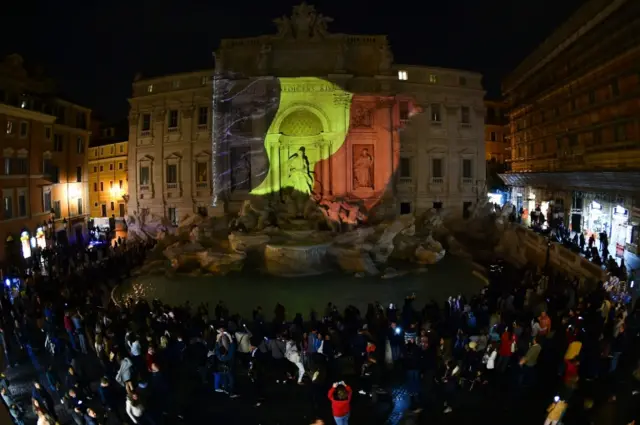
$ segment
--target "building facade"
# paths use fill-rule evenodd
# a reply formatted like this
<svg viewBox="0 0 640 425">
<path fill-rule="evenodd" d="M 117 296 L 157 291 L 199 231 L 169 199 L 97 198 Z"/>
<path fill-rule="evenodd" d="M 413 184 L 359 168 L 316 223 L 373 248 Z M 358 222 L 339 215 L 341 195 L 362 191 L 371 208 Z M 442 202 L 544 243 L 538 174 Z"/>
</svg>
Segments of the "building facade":
<svg viewBox="0 0 640 425">
<path fill-rule="evenodd" d="M 116 142 L 89 147 L 88 154 L 90 217 L 95 220 L 99 218 L 108 218 L 114 216 L 123 219 L 127 214 L 128 176 L 128 141 Z"/>
<path fill-rule="evenodd" d="M 23 66 L 23 59 L 18 55 L 9 55 L 0 65 L 0 124 L 3 130 L 0 134 L 3 170 L 0 185 L 3 201 L 0 223 L 0 235 L 6 243 L 0 245 L 0 258 L 10 261 L 20 258 L 30 258 L 34 252 L 54 243 L 65 244 L 71 243 L 86 236 L 87 198 L 87 174 L 85 153 L 89 140 L 90 110 L 54 96 L 54 88 L 52 82 L 38 75 L 28 75 Z"/>
<path fill-rule="evenodd" d="M 504 181 L 513 188 L 513 195 L 518 207 L 529 209 L 539 208 L 550 217 L 555 216 L 563 219 L 572 230 L 598 234 L 605 231 L 617 253 L 626 250 L 637 252 L 639 215 L 640 161 L 639 127 L 640 113 L 640 2 L 628 0 L 590 0 L 563 24 L 504 81 L 503 90 L 510 106 L 511 172 L 503 175 Z"/>
<path fill-rule="evenodd" d="M 255 196 L 283 199 L 290 192 L 308 192 L 318 199 L 358 201 L 371 208 L 382 201 L 392 205 L 398 213 L 416 213 L 432 208 L 450 208 L 461 215 L 484 194 L 485 177 L 484 116 L 483 92 L 480 74 L 457 70 L 396 64 L 385 36 L 363 36 L 327 33 L 326 23 L 330 20 L 305 4 L 294 7 L 292 16 L 276 19 L 277 34 L 244 39 L 223 40 L 216 54 L 216 69 L 134 81 L 131 103 L 129 141 L 130 211 L 155 213 L 177 223 L 186 215 L 197 213 L 218 214 L 239 209 L 243 201 Z"/>
<path fill-rule="evenodd" d="M 507 112 L 507 106 L 505 102 L 497 101 L 485 101 L 486 112 L 484 124 L 485 150 L 487 161 L 503 164 L 510 161 L 511 157 L 511 146 L 508 136 L 509 130 Z"/>
</svg>

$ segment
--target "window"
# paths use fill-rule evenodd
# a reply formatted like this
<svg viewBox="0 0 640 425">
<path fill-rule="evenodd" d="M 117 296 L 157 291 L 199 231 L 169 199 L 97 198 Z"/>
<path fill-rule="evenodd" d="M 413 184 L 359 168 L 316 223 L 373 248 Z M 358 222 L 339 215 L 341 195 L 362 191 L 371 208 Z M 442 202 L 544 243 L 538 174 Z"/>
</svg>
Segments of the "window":
<svg viewBox="0 0 640 425">
<path fill-rule="evenodd" d="M 198 126 L 207 126 L 208 122 L 208 112 L 209 108 L 207 107 L 200 107 L 198 111 Z"/>
<path fill-rule="evenodd" d="M 83 213 L 83 202 L 82 198 L 78 198 L 77 201 L 77 215 L 82 215 Z"/>
<path fill-rule="evenodd" d="M 77 153 L 80 154 L 84 153 L 84 139 L 82 136 L 78 136 L 77 139 Z"/>
<path fill-rule="evenodd" d="M 596 145 L 598 145 L 602 143 L 602 129 L 596 129 L 593 133 L 593 143 Z"/>
<path fill-rule="evenodd" d="M 153 84 L 149 84 L 147 87 L 147 93 L 152 93 L 153 91 Z"/>
<path fill-rule="evenodd" d="M 113 164 L 109 164 L 109 170 L 112 171 L 113 171 Z"/>
<path fill-rule="evenodd" d="M 26 197 L 25 193 L 19 193 L 18 196 L 18 217 L 23 217 L 27 215 L 27 208 Z"/>
<path fill-rule="evenodd" d="M 176 80 L 172 81 L 172 87 L 175 89 L 180 88 L 180 80 Z"/>
<path fill-rule="evenodd" d="M 7 120 L 6 133 L 8 135 L 13 135 L 15 131 L 14 126 L 14 122 L 11 120 Z"/>
<path fill-rule="evenodd" d="M 172 207 L 170 208 L 168 208 L 168 218 L 173 225 L 177 225 L 177 215 L 176 208 Z"/>
<path fill-rule="evenodd" d="M 4 206 L 4 219 L 9 219 L 13 217 L 13 210 L 12 197 L 9 195 L 5 195 L 3 204 Z"/>
<path fill-rule="evenodd" d="M 402 157 L 400 159 L 400 177 L 403 178 L 411 178 L 411 163 L 410 158 Z"/>
<path fill-rule="evenodd" d="M 102 218 L 103 217 L 107 217 L 107 211 L 106 204 L 102 204 L 101 207 Z"/>
<path fill-rule="evenodd" d="M 65 124 L 66 122 L 66 111 L 64 107 L 58 105 L 55 109 L 55 115 L 57 118 L 57 123 L 61 124 Z"/>
<path fill-rule="evenodd" d="M 28 162 L 26 158 L 17 158 L 15 161 L 15 170 L 16 174 L 19 174 L 24 175 L 28 174 Z"/>
<path fill-rule="evenodd" d="M 119 188 L 122 189 L 123 187 L 123 180 L 119 180 Z"/>
<path fill-rule="evenodd" d="M 208 78 L 207 76 L 203 76 L 202 78 L 201 76 L 201 85 L 205 86 L 206 84 L 207 86 Z"/>
<path fill-rule="evenodd" d="M 150 171 L 149 167 L 145 166 L 141 167 L 140 168 L 140 172 L 139 181 L 140 185 L 144 186 L 149 185 L 150 179 Z"/>
<path fill-rule="evenodd" d="M 96 173 L 98 169 L 95 165 L 93 168 L 93 172 Z"/>
<path fill-rule="evenodd" d="M 435 178 L 441 178 L 443 177 L 442 160 L 441 158 L 433 158 L 432 161 L 432 177 Z"/>
<path fill-rule="evenodd" d="M 119 151 L 120 153 L 124 153 L 124 145 L 119 145 Z"/>
<path fill-rule="evenodd" d="M 177 164 L 167 164 L 166 169 L 166 183 L 171 184 L 176 184 L 177 182 Z"/>
<path fill-rule="evenodd" d="M 401 101 L 399 104 L 399 113 L 400 119 L 401 121 L 405 121 L 409 119 L 409 103 L 405 101 Z"/>
<path fill-rule="evenodd" d="M 82 168 L 81 166 L 77 166 L 76 169 L 76 182 L 82 182 Z"/>
<path fill-rule="evenodd" d="M 589 100 L 589 104 L 594 104 L 596 100 L 596 95 L 594 90 L 590 91 L 588 96 Z"/>
<path fill-rule="evenodd" d="M 118 164 L 118 169 L 121 170 L 123 169 L 123 164 L 124 163 L 120 162 Z"/>
<path fill-rule="evenodd" d="M 100 191 L 103 192 L 104 190 L 104 182 L 100 182 Z"/>
<path fill-rule="evenodd" d="M 464 179 L 468 179 L 472 178 L 472 160 L 470 159 L 463 159 L 462 164 L 462 176 Z"/>
<path fill-rule="evenodd" d="M 111 182 L 110 180 L 109 185 L 110 189 L 112 189 L 114 185 L 112 180 Z"/>
<path fill-rule="evenodd" d="M 490 131 L 490 141 L 495 142 L 497 139 L 496 132 L 492 131 L 491 133 Z"/>
<path fill-rule="evenodd" d="M 44 191 L 43 194 L 43 212 L 48 213 L 50 212 L 52 208 L 51 191 Z"/>
<path fill-rule="evenodd" d="M 197 162 L 196 165 L 196 183 L 207 184 L 208 182 L 208 170 L 207 163 L 205 162 Z"/>
<path fill-rule="evenodd" d="M 439 104 L 431 104 L 431 121 L 434 122 L 441 122 L 441 105 Z"/>
<path fill-rule="evenodd" d="M 615 141 L 618 142 L 622 141 L 626 141 L 627 137 L 626 132 L 626 127 L 623 125 L 617 125 L 615 129 Z"/>
<path fill-rule="evenodd" d="M 437 75 L 433 74 L 430 74 L 429 77 L 429 83 L 434 84 L 436 84 L 438 81 Z"/>
<path fill-rule="evenodd" d="M 56 152 L 62 152 L 64 147 L 63 146 L 63 142 L 64 142 L 62 134 L 54 134 L 54 143 L 53 150 Z"/>
<path fill-rule="evenodd" d="M 143 114 L 141 120 L 142 118 L 142 125 L 141 130 L 144 131 L 150 131 L 151 125 L 151 115 L 149 114 Z"/>
<path fill-rule="evenodd" d="M 168 128 L 173 129 L 177 128 L 178 126 L 178 111 L 176 110 L 170 110 L 168 116 Z"/>
<path fill-rule="evenodd" d="M 12 170 L 12 159 L 10 158 L 5 158 L 4 161 L 4 174 L 7 175 L 11 174 Z"/>
<path fill-rule="evenodd" d="M 93 183 L 93 188 L 94 192 L 97 192 L 98 190 L 98 183 L 96 182 Z"/>
<path fill-rule="evenodd" d="M 460 78 L 459 76 L 459 85 L 461 86 L 465 86 L 467 85 L 467 81 L 466 77 L 461 76 Z"/>
<path fill-rule="evenodd" d="M 57 200 L 56 200 L 54 201 L 53 202 L 53 208 L 54 218 L 58 219 L 62 218 L 61 209 L 61 201 Z"/>
<path fill-rule="evenodd" d="M 611 82 L 610 86 L 611 88 L 611 95 L 615 97 L 620 95 L 620 93 L 618 81 L 617 79 L 613 79 Z"/>
<path fill-rule="evenodd" d="M 84 112 L 77 112 L 76 115 L 76 128 L 85 129 L 87 128 L 87 124 L 86 115 Z"/>
<path fill-rule="evenodd" d="M 408 80 L 408 76 L 407 71 L 401 70 L 399 71 L 398 72 L 398 79 L 404 81 Z"/>
<path fill-rule="evenodd" d="M 45 139 L 47 140 L 51 140 L 51 128 L 50 126 L 46 126 L 45 129 Z"/>
<path fill-rule="evenodd" d="M 119 203 L 119 216 L 121 217 L 125 217 L 125 204 L 121 203 Z"/>
<path fill-rule="evenodd" d="M 112 200 L 112 202 L 110 202 L 111 211 L 114 211 L 115 209 L 115 204 Z"/>
<path fill-rule="evenodd" d="M 400 215 L 404 215 L 411 214 L 411 203 L 409 202 L 401 202 L 400 205 Z"/>
<path fill-rule="evenodd" d="M 461 108 L 461 123 L 464 124 L 470 124 L 470 111 L 469 107 L 463 106 Z"/>
<path fill-rule="evenodd" d="M 104 166 L 102 165 L 100 165 L 100 172 L 104 171 Z"/>
<path fill-rule="evenodd" d="M 25 138 L 28 136 L 29 130 L 29 123 L 24 121 L 21 121 L 20 124 L 20 136 L 21 138 Z"/>
</svg>

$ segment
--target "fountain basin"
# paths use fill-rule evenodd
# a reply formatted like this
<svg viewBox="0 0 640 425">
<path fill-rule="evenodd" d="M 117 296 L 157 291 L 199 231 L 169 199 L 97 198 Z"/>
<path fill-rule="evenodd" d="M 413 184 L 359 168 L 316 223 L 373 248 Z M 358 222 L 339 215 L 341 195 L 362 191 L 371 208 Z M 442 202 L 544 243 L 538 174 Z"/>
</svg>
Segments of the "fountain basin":
<svg viewBox="0 0 640 425">
<path fill-rule="evenodd" d="M 319 275 L 330 270 L 327 263 L 327 251 L 331 243 L 308 244 L 292 241 L 290 243 L 278 244 L 267 244 L 264 255 L 266 270 L 270 275 L 285 277 L 301 277 Z"/>
</svg>

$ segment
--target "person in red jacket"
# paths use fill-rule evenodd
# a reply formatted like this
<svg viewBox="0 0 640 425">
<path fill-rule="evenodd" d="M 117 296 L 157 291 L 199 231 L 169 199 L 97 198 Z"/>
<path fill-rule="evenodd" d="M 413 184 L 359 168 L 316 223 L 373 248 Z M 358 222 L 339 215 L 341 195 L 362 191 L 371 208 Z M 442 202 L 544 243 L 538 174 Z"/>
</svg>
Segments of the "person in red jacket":
<svg viewBox="0 0 640 425">
<path fill-rule="evenodd" d="M 350 402 L 352 394 L 352 389 L 342 381 L 333 384 L 328 393 L 328 397 L 331 402 L 333 415 L 336 423 L 336 425 L 348 425 L 348 422 L 350 414 Z"/>
<path fill-rule="evenodd" d="M 517 342 L 515 334 L 510 331 L 510 329 L 506 329 L 501 336 L 500 347 L 499 345 L 498 356 L 497 369 L 500 373 L 504 373 L 509 365 L 511 359 L 516 347 Z"/>
</svg>

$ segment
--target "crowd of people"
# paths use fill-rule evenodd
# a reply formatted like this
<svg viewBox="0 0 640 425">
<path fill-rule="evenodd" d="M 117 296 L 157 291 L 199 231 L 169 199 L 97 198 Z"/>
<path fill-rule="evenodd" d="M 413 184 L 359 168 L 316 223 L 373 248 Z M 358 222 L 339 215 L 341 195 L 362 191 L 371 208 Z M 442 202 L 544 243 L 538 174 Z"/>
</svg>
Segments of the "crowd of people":
<svg viewBox="0 0 640 425">
<path fill-rule="evenodd" d="M 141 264 L 152 245 L 116 244 L 102 263 L 68 265 L 53 276 L 31 278 L 20 296 L 2 298 L 1 333 L 5 364 L 11 367 L 29 358 L 37 372 L 28 403 L 14 399 L 10 382 L 4 381 L 0 392 L 17 424 L 27 423 L 35 412 L 38 425 L 70 422 L 79 425 L 122 423 L 141 424 L 198 423 L 202 402 L 194 394 L 220 393 L 215 400 L 223 406 L 237 399 L 258 412 L 284 395 L 304 392 L 310 399 L 308 417 L 319 423 L 332 417 L 337 425 L 345 425 L 359 418 L 350 412 L 353 402 L 370 407 L 389 400 L 392 388 L 402 386 L 412 399 L 406 421 L 443 417 L 465 410 L 473 397 L 489 400 L 497 394 L 509 394 L 509 403 L 518 398 L 538 399 L 548 407 L 545 425 L 595 423 L 603 405 L 614 404 L 627 425 L 636 422 L 640 385 L 639 349 L 640 312 L 626 303 L 613 301 L 601 283 L 591 285 L 560 273 L 545 273 L 534 267 L 516 271 L 504 266 L 492 269 L 489 285 L 473 296 L 456 295 L 441 303 L 432 301 L 423 306 L 416 305 L 416 295 L 408 295 L 401 306 L 371 302 L 363 312 L 351 304 L 342 309 L 330 303 L 323 312 L 291 313 L 278 303 L 271 314 L 256 306 L 250 319 L 234 314 L 222 300 L 211 309 L 207 304 L 172 306 L 158 300 L 132 299 L 116 305 L 109 295 L 111 288 L 126 278 L 132 269 Z M 545 420 L 544 411 L 529 414 Z"/>
</svg>

